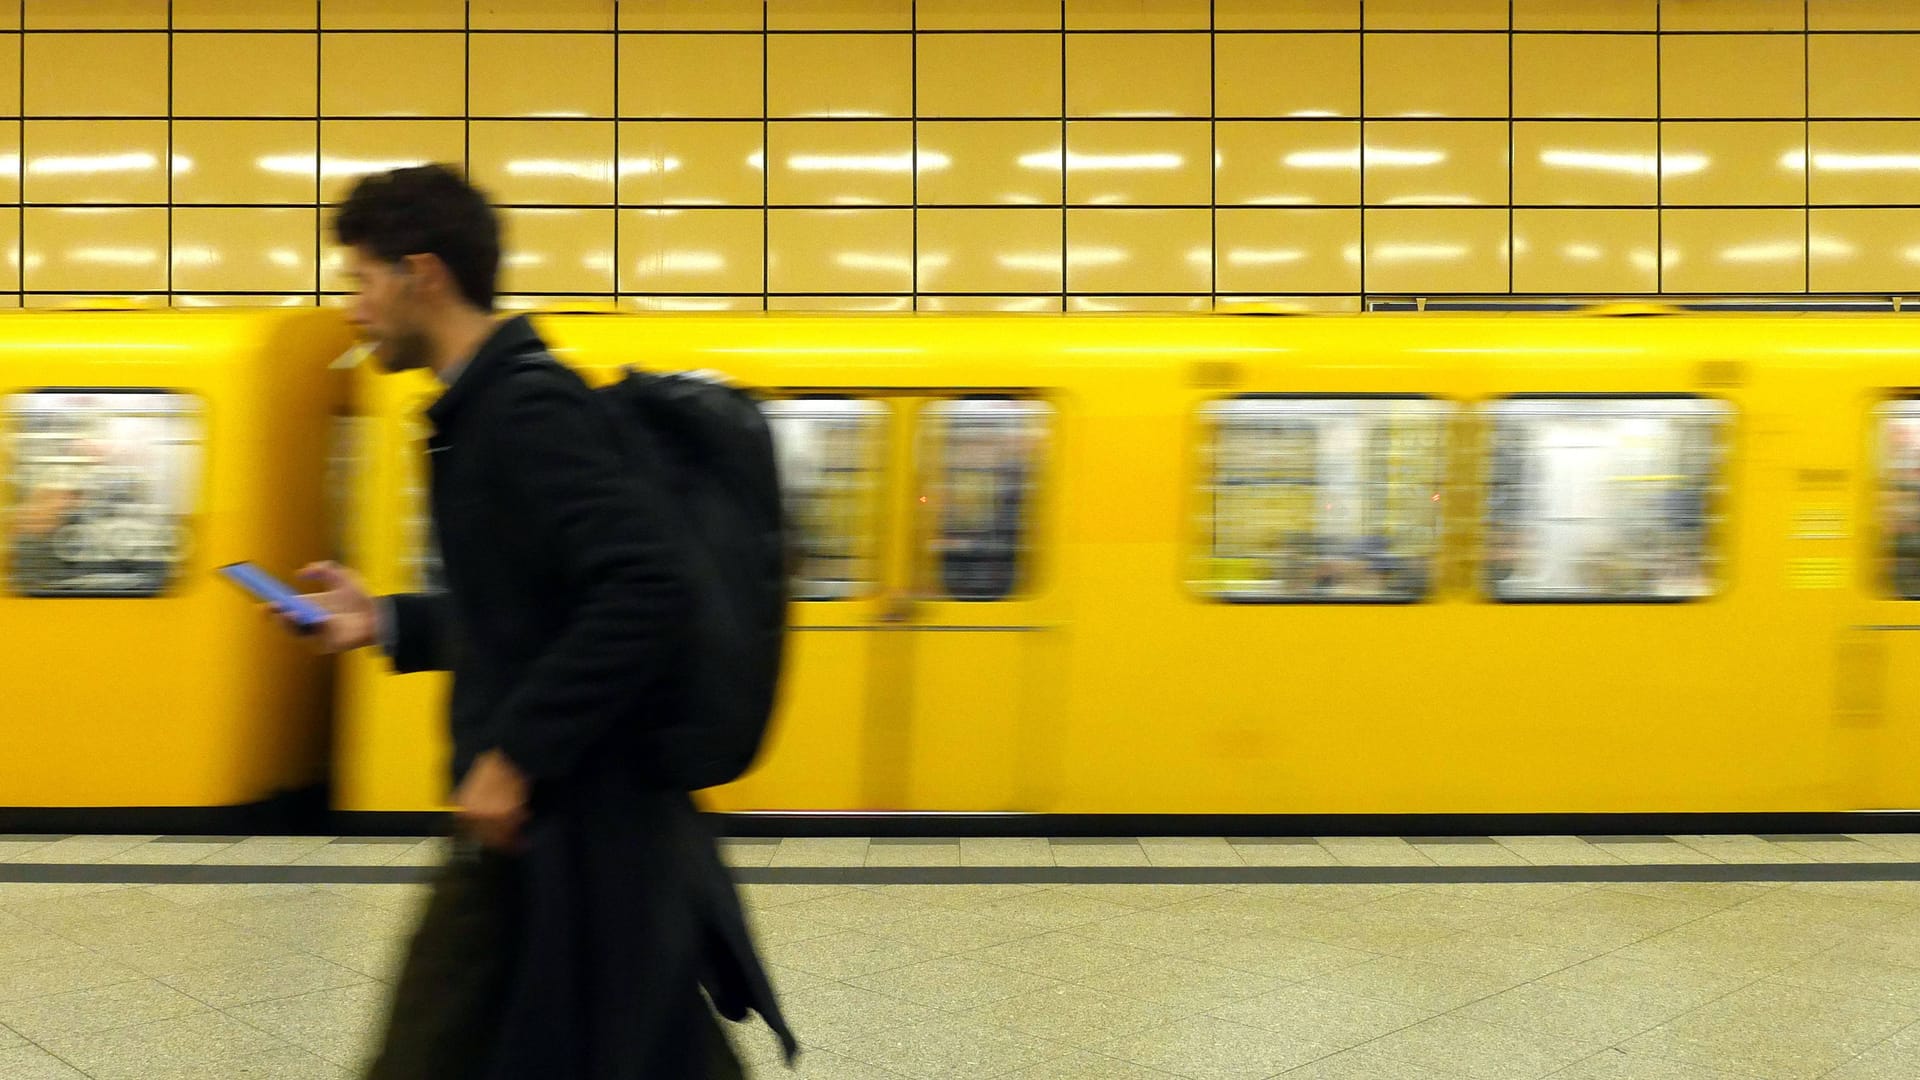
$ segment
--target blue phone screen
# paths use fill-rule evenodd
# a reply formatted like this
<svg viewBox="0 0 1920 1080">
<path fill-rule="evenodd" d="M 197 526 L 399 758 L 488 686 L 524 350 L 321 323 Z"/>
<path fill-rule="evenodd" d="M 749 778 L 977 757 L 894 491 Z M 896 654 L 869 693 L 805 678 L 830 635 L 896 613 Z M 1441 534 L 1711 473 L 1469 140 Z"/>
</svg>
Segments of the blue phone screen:
<svg viewBox="0 0 1920 1080">
<path fill-rule="evenodd" d="M 285 584 L 251 563 L 242 562 L 220 567 L 220 572 L 230 580 L 260 600 L 283 610 L 302 628 L 312 628 L 327 619 L 327 612 L 317 605 L 301 596 Z"/>
</svg>

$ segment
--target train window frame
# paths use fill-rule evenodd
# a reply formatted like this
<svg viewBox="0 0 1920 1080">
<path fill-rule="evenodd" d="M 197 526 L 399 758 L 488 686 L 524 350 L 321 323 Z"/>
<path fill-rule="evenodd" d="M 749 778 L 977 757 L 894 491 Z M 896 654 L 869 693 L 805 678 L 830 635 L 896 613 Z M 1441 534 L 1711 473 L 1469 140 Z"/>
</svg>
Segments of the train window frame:
<svg viewBox="0 0 1920 1080">
<path fill-rule="evenodd" d="M 209 411 L 205 395 L 181 388 L 57 385 L 9 389 L 0 400 L 0 493 L 0 507 L 6 511 L 4 535 L 0 535 L 0 549 L 6 553 L 0 576 L 4 576 L 6 595 L 23 598 L 62 600 L 111 599 L 162 599 L 176 595 L 196 557 L 200 523 L 207 495 L 211 449 Z M 151 408 L 139 412 L 179 417 L 190 426 L 192 438 L 171 444 L 190 447 L 184 457 L 181 497 L 173 514 L 178 535 L 163 575 L 151 586 L 108 588 L 53 588 L 24 585 L 16 562 L 19 544 L 14 514 L 23 501 L 20 478 L 20 418 L 23 414 L 17 402 L 49 396 L 76 398 L 126 397 L 168 401 L 167 409 Z M 126 410 L 98 410 L 107 415 L 124 415 Z"/>
<path fill-rule="evenodd" d="M 1332 607 L 1403 607 L 1435 602 L 1441 592 L 1453 530 L 1448 493 L 1453 490 L 1460 421 L 1466 410 L 1462 402 L 1447 395 L 1417 392 L 1333 393 L 1255 392 L 1208 398 L 1190 413 L 1196 473 L 1187 487 L 1193 501 L 1191 543 L 1186 590 L 1203 601 L 1236 606 Z M 1419 591 L 1408 593 L 1374 592 L 1360 595 L 1316 594 L 1297 591 L 1285 593 L 1215 586 L 1210 567 L 1219 559 L 1217 541 L 1219 475 L 1217 415 L 1264 403 L 1313 403 L 1358 406 L 1366 404 L 1419 403 L 1431 406 L 1439 444 L 1432 458 L 1437 467 L 1430 479 L 1435 507 L 1431 524 L 1432 533 L 1424 557 L 1426 572 Z"/>
<path fill-rule="evenodd" d="M 1887 482 L 1892 458 L 1888 451 L 1889 418 L 1902 413 L 1920 423 L 1920 394 L 1907 392 L 1897 394 L 1878 403 L 1872 410 L 1871 449 L 1872 486 L 1871 490 L 1872 554 L 1877 598 L 1902 602 L 1920 601 L 1920 580 L 1911 591 L 1901 589 L 1891 521 L 1891 501 L 1889 497 L 1894 487 Z M 1916 488 L 1915 497 L 1920 499 L 1920 488 Z"/>
<path fill-rule="evenodd" d="M 915 601 L 975 605 L 1018 603 L 1036 596 L 1044 587 L 1046 490 L 1051 478 L 1063 410 L 1038 391 L 975 391 L 918 394 L 912 417 L 913 454 L 910 479 L 913 495 L 910 553 L 911 563 L 907 575 L 911 596 Z M 991 595 L 959 596 L 946 579 L 944 502 L 931 498 L 949 482 L 951 458 L 944 448 L 932 448 L 930 441 L 936 429 L 946 431 L 941 412 L 985 403 L 1021 406 L 1027 413 L 1028 433 L 1037 445 L 1024 456 L 1018 520 L 1012 547 L 1011 571 L 1004 587 Z"/>
<path fill-rule="evenodd" d="M 1491 603 L 1518 606 L 1629 606 L 1702 604 L 1723 597 L 1729 585 L 1727 543 L 1732 451 L 1740 410 L 1733 401 L 1716 395 L 1681 392 L 1609 393 L 1548 391 L 1502 395 L 1478 402 L 1473 412 L 1479 439 L 1479 459 L 1476 564 L 1472 575 L 1479 597 Z M 1498 411 L 1504 407 L 1555 403 L 1596 404 L 1606 402 L 1646 404 L 1693 403 L 1716 421 L 1712 469 L 1700 512 L 1699 573 L 1705 588 L 1697 593 L 1626 592 L 1606 595 L 1575 594 L 1503 595 L 1488 578 L 1493 564 L 1491 538 L 1495 530 Z"/>
<path fill-rule="evenodd" d="M 787 475 L 775 419 L 768 409 L 828 403 L 865 407 L 851 411 L 863 411 L 875 418 L 869 445 L 869 478 L 855 511 L 864 517 L 865 531 L 858 537 L 861 550 L 847 556 L 865 566 L 866 577 L 837 583 L 847 587 L 821 590 L 812 595 L 801 589 L 799 556 L 795 555 L 789 581 L 791 601 L 810 604 L 859 602 L 881 595 L 886 588 L 887 506 L 892 482 L 891 444 L 901 420 L 897 406 L 885 395 L 865 392 L 822 390 L 789 390 L 766 395 L 759 406 L 775 441 L 776 460 L 780 462 L 782 504 L 792 545 L 799 537 L 793 505 L 788 502 Z"/>
</svg>

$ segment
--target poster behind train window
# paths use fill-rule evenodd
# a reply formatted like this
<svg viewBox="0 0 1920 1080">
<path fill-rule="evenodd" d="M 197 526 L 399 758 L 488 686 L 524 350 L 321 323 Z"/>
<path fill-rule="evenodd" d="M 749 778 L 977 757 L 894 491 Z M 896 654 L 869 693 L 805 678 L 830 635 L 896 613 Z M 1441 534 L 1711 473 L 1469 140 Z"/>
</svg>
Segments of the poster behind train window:
<svg viewBox="0 0 1920 1080">
<path fill-rule="evenodd" d="M 925 489 L 928 553 L 933 556 L 935 573 L 924 589 L 927 596 L 962 601 L 1004 601 L 1021 591 L 1028 558 L 1032 494 L 1053 410 L 1045 402 L 1017 399 L 981 398 L 929 402 L 923 413 L 922 482 Z"/>
<path fill-rule="evenodd" d="M 1413 602 L 1430 591 L 1441 529 L 1441 494 L 1453 404 L 1425 398 L 1251 398 L 1214 401 L 1205 410 L 1212 440 L 1203 513 L 1206 568 L 1198 587 L 1217 598 L 1245 602 Z"/>
<path fill-rule="evenodd" d="M 1892 595 L 1906 599 L 1920 598 L 1920 401 L 1904 400 L 1885 404 L 1880 410 L 1879 452 L 1883 581 Z"/>
<path fill-rule="evenodd" d="M 99 390 L 44 390 L 12 395 L 6 400 L 7 484 L 7 573 L 9 590 L 16 595 L 63 597 L 147 597 L 165 593 L 186 556 L 200 481 L 204 424 L 199 401 L 190 395 L 153 391 Z"/>
<path fill-rule="evenodd" d="M 1631 601 L 1697 599 L 1713 595 L 1719 587 L 1717 554 L 1712 539 L 1718 522 L 1725 438 L 1732 411 L 1724 402 L 1706 398 L 1526 398 L 1489 404 L 1493 444 L 1488 478 L 1486 583 L 1493 596 L 1502 601 Z"/>
<path fill-rule="evenodd" d="M 794 560 L 792 596 L 801 601 L 845 600 L 869 594 L 877 588 L 874 560 L 876 502 L 888 412 L 882 403 L 862 399 L 819 397 L 769 401 L 761 405 L 773 435 L 783 493 L 791 531 L 790 552 Z"/>
</svg>

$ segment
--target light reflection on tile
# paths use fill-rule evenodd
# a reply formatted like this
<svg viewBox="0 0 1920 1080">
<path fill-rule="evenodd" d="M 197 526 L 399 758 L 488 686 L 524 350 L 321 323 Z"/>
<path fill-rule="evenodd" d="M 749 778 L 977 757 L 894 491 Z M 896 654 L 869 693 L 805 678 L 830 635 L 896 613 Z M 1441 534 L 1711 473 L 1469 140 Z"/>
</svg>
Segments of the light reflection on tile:
<svg viewBox="0 0 1920 1080">
<path fill-rule="evenodd" d="M 1212 259 L 1211 216 L 1208 210 L 1104 209 L 1068 209 L 1067 214 L 1067 288 L 1076 293 L 1145 293 L 1208 292 L 1212 286 Z"/>
<path fill-rule="evenodd" d="M 21 166 L 23 197 L 30 203 L 77 204 L 166 203 L 168 187 L 167 122 L 157 120 L 27 121 L 21 137 L 29 151 Z"/>
<path fill-rule="evenodd" d="M 1208 125 L 1203 123 L 1102 121 L 1072 121 L 1067 124 L 1067 198 L 1072 205 L 1205 205 L 1210 197 L 1212 165 L 1210 161 Z"/>
<path fill-rule="evenodd" d="M 28 208 L 23 211 L 21 264 L 24 287 L 31 291 L 70 292 L 101 290 L 136 292 L 165 290 L 168 211 L 163 208 Z M 99 859 L 118 852 L 101 848 L 110 842 L 78 838 L 60 842 L 75 851 L 92 850 Z M 44 852 L 51 857 L 64 852 Z"/>
<path fill-rule="evenodd" d="M 473 177 L 499 205 L 611 205 L 615 188 L 615 125 L 610 122 L 555 125 L 532 121 L 475 122 L 469 126 L 468 145 Z"/>
<path fill-rule="evenodd" d="M 1058 205 L 1064 196 L 1061 126 L 1058 122 L 1008 121 L 924 121 L 915 125 L 922 164 L 917 194 L 921 205 Z"/>
<path fill-rule="evenodd" d="M 915 167 L 927 172 L 940 167 L 939 157 L 925 153 L 916 161 L 911 123 L 879 120 L 875 122 L 780 122 L 769 125 L 767 137 L 768 198 L 776 205 L 871 206 L 910 205 L 913 201 Z"/>
<path fill-rule="evenodd" d="M 620 270 L 621 292 L 758 292 L 762 283 L 762 232 L 765 216 L 757 209 L 621 209 L 620 214 L 620 251 L 625 260 Z"/>
<path fill-rule="evenodd" d="M 1680 209 L 1662 211 L 1662 247 L 1663 287 L 1672 292 L 1780 292 L 1805 289 L 1808 244 L 1805 209 Z"/>
<path fill-rule="evenodd" d="M 1655 205 L 1662 165 L 1657 123 L 1521 122 L 1514 124 L 1512 169 L 1514 202 L 1521 205 Z M 1673 155 L 1665 162 L 1669 173 L 1694 166 L 1692 160 Z"/>
<path fill-rule="evenodd" d="M 621 204 L 666 205 L 761 205 L 764 195 L 764 171 L 763 125 L 758 122 L 624 122 L 619 129 L 618 191 Z"/>
<path fill-rule="evenodd" d="M 1354 204 L 1360 201 L 1362 156 L 1359 124 L 1285 121 L 1225 121 L 1215 124 L 1216 185 L 1215 198 L 1219 204 L 1254 204 L 1284 206 L 1304 206 L 1318 204 Z"/>
<path fill-rule="evenodd" d="M 1038 293 L 1059 291 L 1064 263 L 1061 248 L 1061 211 L 1050 209 L 922 209 L 918 215 L 918 286 L 922 291 Z"/>
<path fill-rule="evenodd" d="M 912 211 L 900 209 L 858 210 L 778 210 L 769 211 L 767 257 L 770 287 L 775 292 L 849 294 L 910 291 L 913 274 L 912 247 Z"/>
</svg>

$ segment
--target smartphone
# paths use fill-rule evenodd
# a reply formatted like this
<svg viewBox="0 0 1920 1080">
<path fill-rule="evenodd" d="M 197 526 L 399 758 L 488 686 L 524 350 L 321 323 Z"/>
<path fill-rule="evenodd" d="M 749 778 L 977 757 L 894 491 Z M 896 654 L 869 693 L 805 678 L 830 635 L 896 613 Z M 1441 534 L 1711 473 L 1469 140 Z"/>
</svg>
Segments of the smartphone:
<svg viewBox="0 0 1920 1080">
<path fill-rule="evenodd" d="M 329 617 L 329 613 L 253 563 L 243 561 L 222 566 L 217 569 L 223 576 L 259 600 L 272 606 L 290 618 L 300 633 L 311 633 Z"/>
</svg>

